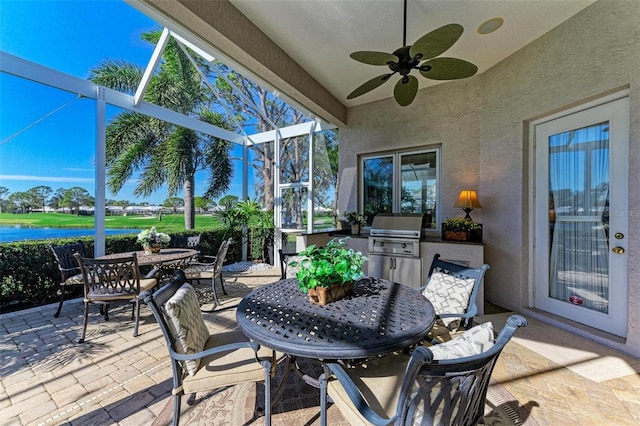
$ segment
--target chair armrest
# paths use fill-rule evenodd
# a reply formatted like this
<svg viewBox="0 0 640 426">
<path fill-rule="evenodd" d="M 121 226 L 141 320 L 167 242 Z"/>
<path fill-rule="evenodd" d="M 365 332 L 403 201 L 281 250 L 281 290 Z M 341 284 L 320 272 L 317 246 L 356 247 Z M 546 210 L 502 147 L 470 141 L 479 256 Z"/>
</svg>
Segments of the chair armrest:
<svg viewBox="0 0 640 426">
<path fill-rule="evenodd" d="M 209 255 L 202 255 L 203 258 L 212 259 L 212 264 L 217 258 L 217 256 Z"/>
<path fill-rule="evenodd" d="M 388 419 L 382 417 L 372 410 L 350 377 L 345 371 L 342 366 L 336 363 L 327 363 L 325 365 L 337 379 L 344 388 L 347 394 L 351 400 L 354 406 L 362 415 L 365 419 L 376 426 L 380 426 L 392 424 L 395 420 L 396 416 Z"/>
<path fill-rule="evenodd" d="M 257 352 L 261 346 L 255 342 L 248 341 L 242 342 L 232 343 L 208 349 L 204 351 L 199 352 L 192 354 L 182 354 L 178 353 L 172 348 L 169 350 L 171 358 L 176 360 L 183 361 L 199 359 L 213 354 L 233 351 L 239 349 L 246 348 L 250 348 Z"/>
</svg>

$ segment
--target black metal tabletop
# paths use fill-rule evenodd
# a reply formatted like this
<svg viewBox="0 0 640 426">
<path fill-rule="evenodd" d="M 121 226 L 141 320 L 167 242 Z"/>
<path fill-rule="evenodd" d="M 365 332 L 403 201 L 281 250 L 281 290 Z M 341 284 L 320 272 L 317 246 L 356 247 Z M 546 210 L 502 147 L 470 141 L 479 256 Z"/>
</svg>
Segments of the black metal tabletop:
<svg viewBox="0 0 640 426">
<path fill-rule="evenodd" d="M 262 345 L 290 355 L 318 359 L 352 359 L 365 358 L 388 353 L 408 347 L 420 341 L 432 328 L 435 318 L 433 306 L 420 292 L 403 285 L 384 280 L 366 277 L 356 282 L 353 294 L 324 306 L 313 304 L 298 287 L 297 279 L 286 279 L 257 289 L 243 298 L 238 306 L 236 316 L 239 327 L 251 339 Z"/>
</svg>

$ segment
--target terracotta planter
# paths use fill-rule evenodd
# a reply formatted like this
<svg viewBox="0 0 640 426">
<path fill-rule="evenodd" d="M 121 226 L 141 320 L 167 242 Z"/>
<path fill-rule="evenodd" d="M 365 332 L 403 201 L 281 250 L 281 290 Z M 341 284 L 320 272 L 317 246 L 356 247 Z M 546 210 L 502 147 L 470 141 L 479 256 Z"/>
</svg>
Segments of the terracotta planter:
<svg viewBox="0 0 640 426">
<path fill-rule="evenodd" d="M 144 247 L 144 253 L 148 255 L 155 253 L 159 253 L 161 250 L 161 245 L 152 245 L 148 247 Z"/>
<path fill-rule="evenodd" d="M 480 228 L 472 231 L 453 231 L 446 228 L 446 224 L 444 222 L 442 225 L 442 241 L 460 241 L 469 242 L 482 243 L 483 239 L 482 232 L 482 225 L 480 225 Z"/>
<path fill-rule="evenodd" d="M 468 231 L 445 231 L 445 239 L 447 240 L 464 241 L 468 241 L 470 238 L 470 234 L 472 234 Z"/>
<path fill-rule="evenodd" d="M 309 298 L 311 302 L 319 305 L 324 306 L 330 303 L 340 299 L 353 292 L 353 282 L 350 283 L 343 285 L 334 285 L 330 287 L 317 287 L 314 289 L 309 289 Z"/>
</svg>

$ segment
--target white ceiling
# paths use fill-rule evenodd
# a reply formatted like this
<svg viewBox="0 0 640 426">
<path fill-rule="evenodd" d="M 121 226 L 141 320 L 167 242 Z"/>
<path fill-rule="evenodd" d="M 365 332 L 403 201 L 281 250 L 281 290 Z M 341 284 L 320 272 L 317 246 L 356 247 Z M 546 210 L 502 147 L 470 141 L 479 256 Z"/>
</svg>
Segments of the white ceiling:
<svg viewBox="0 0 640 426">
<path fill-rule="evenodd" d="M 393 90 L 397 77 L 369 93 L 352 100 L 347 100 L 346 96 L 357 87 L 369 79 L 388 72 L 388 67 L 362 64 L 348 57 L 351 52 L 361 50 L 381 51 L 391 53 L 402 45 L 403 29 L 403 0 L 229 0 L 238 9 L 339 100 L 349 107 L 393 96 Z M 466 29 L 455 45 L 442 55 L 467 60 L 478 66 L 478 73 L 482 73 L 532 41 L 536 39 L 594 2 L 596 0 L 408 0 L 407 44 L 411 44 L 423 35 L 445 24 L 458 23 Z M 496 32 L 481 36 L 476 30 L 484 21 L 496 17 L 504 18 L 504 25 Z M 420 88 L 440 83 L 423 77 L 414 71 L 420 82 Z"/>
</svg>

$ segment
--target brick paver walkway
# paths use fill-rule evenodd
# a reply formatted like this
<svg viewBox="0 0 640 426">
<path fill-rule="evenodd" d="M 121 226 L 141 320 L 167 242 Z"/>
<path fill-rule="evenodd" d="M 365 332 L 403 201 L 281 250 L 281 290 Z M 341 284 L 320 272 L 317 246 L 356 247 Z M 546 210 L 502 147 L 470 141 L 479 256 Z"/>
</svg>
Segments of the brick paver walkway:
<svg viewBox="0 0 640 426">
<path fill-rule="evenodd" d="M 159 329 L 147 307 L 142 306 L 139 337 L 132 337 L 131 307 L 127 305 L 113 306 L 110 312 L 110 321 L 104 322 L 96 307 L 92 307 L 85 344 L 76 344 L 82 325 L 82 304 L 80 300 L 66 301 L 60 318 L 53 317 L 57 304 L 0 316 L 0 425 L 150 425 L 169 399 L 171 371 L 166 348 Z M 530 412 L 540 425 L 640 425 L 640 374 L 601 382 L 591 381 L 512 341 L 505 349 L 493 374 Z M 230 295 L 223 299 L 228 307 L 253 288 L 279 279 L 279 268 L 266 271 L 226 274 L 224 283 Z M 228 309 L 204 315 L 209 327 L 222 329 L 235 327 L 235 310 Z"/>
</svg>

